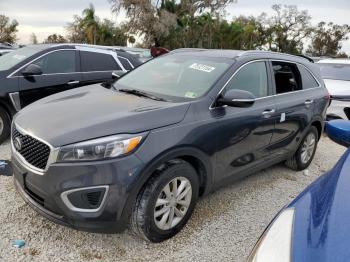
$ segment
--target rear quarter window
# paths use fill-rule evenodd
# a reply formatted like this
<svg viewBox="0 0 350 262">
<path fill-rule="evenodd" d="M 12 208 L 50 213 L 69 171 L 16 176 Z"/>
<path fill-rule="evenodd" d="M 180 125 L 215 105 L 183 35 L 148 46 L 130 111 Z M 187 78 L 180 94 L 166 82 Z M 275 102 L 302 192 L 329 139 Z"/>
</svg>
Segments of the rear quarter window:
<svg viewBox="0 0 350 262">
<path fill-rule="evenodd" d="M 104 71 L 122 70 L 121 69 L 120 67 L 115 60 L 112 55 L 102 53 L 85 51 L 81 51 L 80 53 L 81 59 L 81 67 L 83 72 Z"/>
<path fill-rule="evenodd" d="M 319 87 L 319 84 L 312 74 L 311 75 L 310 71 L 303 66 L 302 65 L 298 65 L 301 76 L 302 82 L 302 88 L 305 89 L 309 89 Z"/>
</svg>

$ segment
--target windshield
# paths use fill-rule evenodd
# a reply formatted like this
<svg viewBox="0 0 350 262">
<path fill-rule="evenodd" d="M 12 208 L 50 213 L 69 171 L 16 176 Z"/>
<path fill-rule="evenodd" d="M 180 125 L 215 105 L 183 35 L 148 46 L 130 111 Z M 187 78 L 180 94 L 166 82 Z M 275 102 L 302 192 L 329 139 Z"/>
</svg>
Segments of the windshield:
<svg viewBox="0 0 350 262">
<path fill-rule="evenodd" d="M 234 61 L 223 58 L 213 58 L 189 56 L 185 54 L 176 54 L 157 58 L 137 68 L 126 75 L 116 82 L 116 89 L 134 89 L 152 94 L 170 101 L 179 101 L 195 99 L 205 94 L 228 68 Z"/>
<path fill-rule="evenodd" d="M 323 63 L 319 63 L 320 68 L 321 72 L 322 78 L 327 79 L 339 80 L 346 81 L 350 81 L 350 64 L 343 64 Z"/>
<path fill-rule="evenodd" d="M 32 47 L 25 47 L 18 49 L 6 54 L 7 55 L 0 56 L 0 71 L 7 70 L 8 70 L 17 64 L 23 61 L 27 58 L 38 52 L 40 49 Z"/>
</svg>

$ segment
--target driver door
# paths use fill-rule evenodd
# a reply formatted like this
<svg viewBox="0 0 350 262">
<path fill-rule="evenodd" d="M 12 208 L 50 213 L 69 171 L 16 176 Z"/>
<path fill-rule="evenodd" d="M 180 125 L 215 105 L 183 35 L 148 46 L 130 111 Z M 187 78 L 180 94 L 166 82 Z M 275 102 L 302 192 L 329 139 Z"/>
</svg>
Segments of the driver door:
<svg viewBox="0 0 350 262">
<path fill-rule="evenodd" d="M 38 65 L 42 70 L 42 75 L 24 76 L 21 73 L 25 68 L 20 71 L 18 76 L 20 77 L 19 83 L 21 106 L 22 108 L 35 101 L 50 95 L 80 86 L 81 77 L 81 73 L 79 73 L 79 58 L 76 50 L 58 50 L 47 54 L 33 61 L 32 64 Z"/>
</svg>

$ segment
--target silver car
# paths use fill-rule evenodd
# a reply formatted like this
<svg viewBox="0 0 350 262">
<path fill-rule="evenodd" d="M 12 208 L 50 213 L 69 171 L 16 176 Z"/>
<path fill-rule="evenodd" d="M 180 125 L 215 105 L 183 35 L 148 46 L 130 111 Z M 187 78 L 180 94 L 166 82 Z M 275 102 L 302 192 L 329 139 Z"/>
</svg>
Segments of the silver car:
<svg viewBox="0 0 350 262">
<path fill-rule="evenodd" d="M 350 120 L 350 59 L 324 59 L 316 63 L 320 66 L 322 77 L 330 94 L 332 98 L 331 104 L 327 111 L 327 120 L 340 119 Z"/>
</svg>

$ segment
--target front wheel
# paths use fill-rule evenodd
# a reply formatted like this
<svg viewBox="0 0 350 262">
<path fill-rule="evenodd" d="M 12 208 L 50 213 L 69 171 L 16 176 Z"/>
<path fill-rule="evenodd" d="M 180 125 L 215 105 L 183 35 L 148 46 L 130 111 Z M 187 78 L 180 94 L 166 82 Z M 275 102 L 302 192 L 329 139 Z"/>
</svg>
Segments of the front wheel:
<svg viewBox="0 0 350 262">
<path fill-rule="evenodd" d="M 299 171 L 303 170 L 309 167 L 314 157 L 317 148 L 318 138 L 318 131 L 316 127 L 312 126 L 311 126 L 308 132 L 302 141 L 298 149 L 292 158 L 288 159 L 285 163 L 288 167 L 294 170 Z"/>
<path fill-rule="evenodd" d="M 5 110 L 1 107 L 0 108 L 0 144 L 2 143 L 9 137 L 10 133 L 10 128 L 11 122 L 9 116 Z"/>
<path fill-rule="evenodd" d="M 138 235 L 151 242 L 160 242 L 170 238 L 179 232 L 185 225 L 189 219 L 192 213 L 198 198 L 199 186 L 198 177 L 194 168 L 187 162 L 180 160 L 176 160 L 173 162 L 167 163 L 162 169 L 156 172 L 139 195 L 134 208 L 131 221 L 133 231 Z"/>
</svg>

